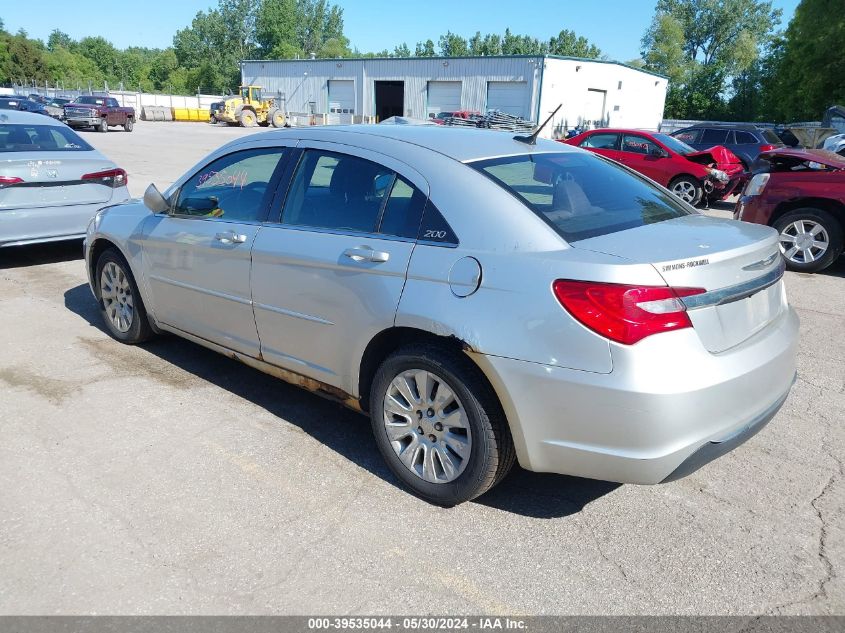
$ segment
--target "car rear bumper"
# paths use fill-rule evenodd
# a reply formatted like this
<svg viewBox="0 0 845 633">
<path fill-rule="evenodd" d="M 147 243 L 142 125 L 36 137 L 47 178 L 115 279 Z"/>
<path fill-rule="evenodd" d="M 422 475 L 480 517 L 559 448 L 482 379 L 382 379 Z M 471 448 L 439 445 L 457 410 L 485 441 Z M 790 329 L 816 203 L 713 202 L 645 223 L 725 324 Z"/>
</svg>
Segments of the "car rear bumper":
<svg viewBox="0 0 845 633">
<path fill-rule="evenodd" d="M 653 484 L 684 476 L 742 443 L 770 421 L 785 399 L 796 376 L 797 316 L 791 307 L 763 330 L 735 348 L 715 355 L 704 350 L 692 328 L 647 338 L 616 356 L 611 374 L 596 374 L 510 359 L 472 354 L 499 394 L 512 431 L 520 464 L 527 469 L 626 483 Z"/>
</svg>

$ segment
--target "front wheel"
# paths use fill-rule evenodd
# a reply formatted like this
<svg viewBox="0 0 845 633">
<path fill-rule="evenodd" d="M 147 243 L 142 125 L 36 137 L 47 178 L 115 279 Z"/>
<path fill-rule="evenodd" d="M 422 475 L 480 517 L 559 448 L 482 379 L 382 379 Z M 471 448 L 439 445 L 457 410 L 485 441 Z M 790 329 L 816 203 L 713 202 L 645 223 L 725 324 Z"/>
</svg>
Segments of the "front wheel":
<svg viewBox="0 0 845 633">
<path fill-rule="evenodd" d="M 812 208 L 802 208 L 790 212 L 782 216 L 774 223 L 774 227 L 779 233 L 779 247 L 788 268 L 798 272 L 817 272 L 829 266 L 839 257 L 843 250 L 843 228 L 832 215 L 822 209 Z"/>
<path fill-rule="evenodd" d="M 137 285 L 126 261 L 116 249 L 110 247 L 99 256 L 96 268 L 96 280 L 101 313 L 109 333 L 117 340 L 127 344 L 138 344 L 150 338 L 153 334 Z"/>
<path fill-rule="evenodd" d="M 97 128 L 99 132 L 103 133 L 108 132 L 108 127 L 107 120 L 106 118 L 102 118 Z"/>
<path fill-rule="evenodd" d="M 250 110 L 242 110 L 238 118 L 239 122 L 242 127 L 249 128 L 253 127 L 257 124 L 257 119 L 255 113 Z"/>
<path fill-rule="evenodd" d="M 675 195 L 692 206 L 696 206 L 701 203 L 704 193 L 701 182 L 689 176 L 681 176 L 674 179 L 669 185 L 669 190 Z"/>
<path fill-rule="evenodd" d="M 124 130 L 127 132 L 132 132 L 134 128 L 134 120 L 128 117 L 124 125 Z"/>
<path fill-rule="evenodd" d="M 514 462 L 514 448 L 504 415 L 494 393 L 474 364 L 460 353 L 436 346 L 415 346 L 399 350 L 385 360 L 376 374 L 370 393 L 371 422 L 377 445 L 391 470 L 410 490 L 430 502 L 444 506 L 453 506 L 483 494 L 505 476 Z"/>
</svg>

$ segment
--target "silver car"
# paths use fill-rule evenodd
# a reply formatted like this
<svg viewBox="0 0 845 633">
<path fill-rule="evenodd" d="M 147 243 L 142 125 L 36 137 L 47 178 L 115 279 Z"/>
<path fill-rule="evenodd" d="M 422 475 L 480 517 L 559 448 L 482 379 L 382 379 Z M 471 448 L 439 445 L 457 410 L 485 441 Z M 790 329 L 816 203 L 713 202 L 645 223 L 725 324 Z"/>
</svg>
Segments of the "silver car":
<svg viewBox="0 0 845 633">
<path fill-rule="evenodd" d="M 0 247 L 82 238 L 90 220 L 102 206 L 129 200 L 126 172 L 88 144 L 76 133 L 61 122 L 39 114 L 3 110 L 0 114 Z"/>
<path fill-rule="evenodd" d="M 482 494 L 505 476 L 514 461 L 529 470 L 648 485 L 681 477 L 746 440 L 771 419 L 785 400 L 795 377 L 798 319 L 786 300 L 776 232 L 768 227 L 703 216 L 652 182 L 607 159 L 556 142 L 512 137 L 510 133 L 422 126 L 355 126 L 266 132 L 230 142 L 200 162 L 162 194 L 152 185 L 143 199 L 100 211 L 89 226 L 84 251 L 91 285 L 110 333 L 129 345 L 166 330 L 369 414 L 378 447 L 396 476 L 418 495 L 437 504 L 453 505 Z"/>
</svg>

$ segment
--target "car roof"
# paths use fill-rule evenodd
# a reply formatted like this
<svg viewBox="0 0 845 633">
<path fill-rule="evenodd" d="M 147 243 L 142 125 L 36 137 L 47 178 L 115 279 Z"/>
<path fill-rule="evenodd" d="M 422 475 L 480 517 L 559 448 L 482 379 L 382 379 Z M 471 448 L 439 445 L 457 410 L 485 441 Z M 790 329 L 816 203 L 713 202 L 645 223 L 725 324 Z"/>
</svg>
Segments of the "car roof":
<svg viewBox="0 0 845 633">
<path fill-rule="evenodd" d="M 15 110 L 2 110 L 0 113 L 0 124 L 33 124 L 63 127 L 63 123 L 52 118 L 37 113 Z"/>
<path fill-rule="evenodd" d="M 745 131 L 758 131 L 762 128 L 753 124 L 739 123 L 732 123 L 716 122 L 710 123 L 706 122 L 702 122 L 683 128 L 685 130 L 692 129 L 713 128 L 731 129 Z M 676 130 L 680 132 L 684 130 Z"/>
<path fill-rule="evenodd" d="M 426 125 L 380 125 L 324 126 L 271 131 L 265 134 L 291 137 L 292 132 L 298 138 L 305 140 L 326 141 L 329 134 L 339 140 L 366 142 L 367 137 L 375 137 L 389 139 L 422 147 L 462 162 L 512 155 L 535 153 L 579 151 L 560 143 L 546 139 L 537 139 L 535 146 L 513 139 L 521 133 L 457 127 Z"/>
<path fill-rule="evenodd" d="M 597 129 L 587 130 L 581 134 L 608 133 L 623 133 L 630 134 L 653 135 L 659 133 L 652 130 L 636 129 L 630 128 L 595 128 Z"/>
</svg>

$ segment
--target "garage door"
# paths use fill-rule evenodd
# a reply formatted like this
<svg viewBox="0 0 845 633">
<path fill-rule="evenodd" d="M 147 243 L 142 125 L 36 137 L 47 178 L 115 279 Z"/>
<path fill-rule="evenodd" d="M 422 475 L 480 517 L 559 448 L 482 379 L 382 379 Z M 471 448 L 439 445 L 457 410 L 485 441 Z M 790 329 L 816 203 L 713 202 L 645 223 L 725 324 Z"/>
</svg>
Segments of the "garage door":
<svg viewBox="0 0 845 633">
<path fill-rule="evenodd" d="M 351 122 L 351 117 L 355 112 L 355 97 L 354 82 L 351 80 L 328 80 L 328 109 L 330 117 L 330 122 L 334 123 L 347 122 Z"/>
<path fill-rule="evenodd" d="M 426 114 L 437 114 L 443 112 L 453 112 L 461 110 L 461 98 L 462 82 L 458 81 L 428 81 L 427 110 Z"/>
<path fill-rule="evenodd" d="M 528 86 L 527 82 L 488 82 L 487 97 L 487 110 L 498 110 L 510 114 L 530 119 Z"/>
</svg>

